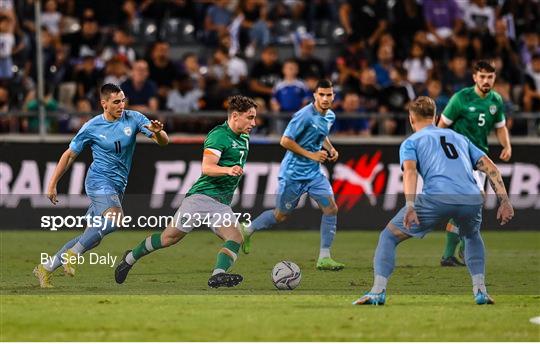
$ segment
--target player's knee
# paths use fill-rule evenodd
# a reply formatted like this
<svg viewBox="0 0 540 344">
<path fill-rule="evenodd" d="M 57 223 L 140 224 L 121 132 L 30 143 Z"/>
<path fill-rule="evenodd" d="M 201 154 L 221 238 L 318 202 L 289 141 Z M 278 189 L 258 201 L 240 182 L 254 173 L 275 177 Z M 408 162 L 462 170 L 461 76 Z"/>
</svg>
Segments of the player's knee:
<svg viewBox="0 0 540 344">
<path fill-rule="evenodd" d="M 324 215 L 336 216 L 338 213 L 338 208 L 336 204 L 332 204 L 322 209 Z"/>
</svg>

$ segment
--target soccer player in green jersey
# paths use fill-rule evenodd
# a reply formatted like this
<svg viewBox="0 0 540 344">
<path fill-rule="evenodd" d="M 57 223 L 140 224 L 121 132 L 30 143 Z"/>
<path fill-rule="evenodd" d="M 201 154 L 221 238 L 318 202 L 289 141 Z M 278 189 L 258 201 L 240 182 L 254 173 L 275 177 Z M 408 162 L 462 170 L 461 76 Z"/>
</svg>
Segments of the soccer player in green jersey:
<svg viewBox="0 0 540 344">
<path fill-rule="evenodd" d="M 228 117 L 227 121 L 211 130 L 205 139 L 202 163 L 202 174 L 187 193 L 171 222 L 163 232 L 149 236 L 133 249 L 127 251 L 115 271 L 115 281 L 120 284 L 124 282 L 128 273 L 137 260 L 153 251 L 176 244 L 192 230 L 204 224 L 211 228 L 217 236 L 224 240 L 223 246 L 217 254 L 217 261 L 207 285 L 213 288 L 237 286 L 243 279 L 242 275 L 226 273 L 237 259 L 238 253 L 243 240 L 239 228 L 239 220 L 230 207 L 234 192 L 240 181 L 247 158 L 249 147 L 249 134 L 255 123 L 257 105 L 253 99 L 239 95 L 228 98 Z"/>
<path fill-rule="evenodd" d="M 454 94 L 443 112 L 437 126 L 444 128 L 448 127 L 465 136 L 484 152 L 488 154 L 488 145 L 487 138 L 494 127 L 497 138 L 503 148 L 498 158 L 506 162 L 511 158 L 512 150 L 506 124 L 502 97 L 493 88 L 496 76 L 495 69 L 489 62 L 482 60 L 476 63 L 473 68 L 473 74 L 474 86 L 465 88 Z M 441 260 L 441 266 L 465 266 L 454 255 L 456 247 L 460 241 L 459 236 L 459 229 L 451 220 L 446 227 L 447 233 L 445 250 Z M 485 174 L 475 170 L 474 175 L 479 187 L 483 192 L 486 178 Z M 464 248 L 460 247 L 460 256 Z"/>
</svg>

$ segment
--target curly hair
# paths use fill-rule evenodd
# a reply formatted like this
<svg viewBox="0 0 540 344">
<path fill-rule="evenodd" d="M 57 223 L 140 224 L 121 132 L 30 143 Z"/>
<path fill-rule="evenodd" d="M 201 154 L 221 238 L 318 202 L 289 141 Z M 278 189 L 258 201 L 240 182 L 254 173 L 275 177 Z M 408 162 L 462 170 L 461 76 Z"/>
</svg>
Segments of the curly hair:
<svg viewBox="0 0 540 344">
<path fill-rule="evenodd" d="M 247 111 L 251 108 L 257 108 L 257 104 L 254 99 L 241 95 L 232 95 L 227 100 L 228 105 L 227 109 L 228 115 L 232 114 L 234 112 L 238 112 L 242 113 Z"/>
</svg>

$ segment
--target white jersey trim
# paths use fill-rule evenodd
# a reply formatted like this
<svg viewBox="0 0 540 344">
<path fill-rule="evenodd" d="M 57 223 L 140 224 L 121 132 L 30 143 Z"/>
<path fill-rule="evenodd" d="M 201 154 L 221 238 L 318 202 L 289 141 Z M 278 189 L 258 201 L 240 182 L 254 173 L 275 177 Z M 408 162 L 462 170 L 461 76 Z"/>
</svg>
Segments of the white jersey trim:
<svg viewBox="0 0 540 344">
<path fill-rule="evenodd" d="M 453 124 L 453 121 L 445 116 L 443 113 L 441 116 L 441 118 L 445 124 L 449 126 Z"/>
<path fill-rule="evenodd" d="M 505 126 L 506 124 L 506 120 L 504 119 L 501 121 L 494 124 L 495 128 L 501 128 Z"/>
<path fill-rule="evenodd" d="M 215 155 L 219 158 L 221 157 L 222 152 L 216 149 L 210 148 L 205 148 L 209 151 Z"/>
</svg>

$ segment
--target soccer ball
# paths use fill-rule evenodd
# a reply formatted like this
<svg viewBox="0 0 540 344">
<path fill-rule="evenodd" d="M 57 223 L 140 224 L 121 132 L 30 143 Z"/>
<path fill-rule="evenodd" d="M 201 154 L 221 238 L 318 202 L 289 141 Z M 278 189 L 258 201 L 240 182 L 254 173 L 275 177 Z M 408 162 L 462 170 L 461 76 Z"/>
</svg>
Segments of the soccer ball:
<svg viewBox="0 0 540 344">
<path fill-rule="evenodd" d="M 274 285 L 277 289 L 284 290 L 292 290 L 296 288 L 299 284 L 301 280 L 301 271 L 297 264 L 293 262 L 287 261 L 281 261 L 274 266 L 271 277 Z"/>
</svg>

